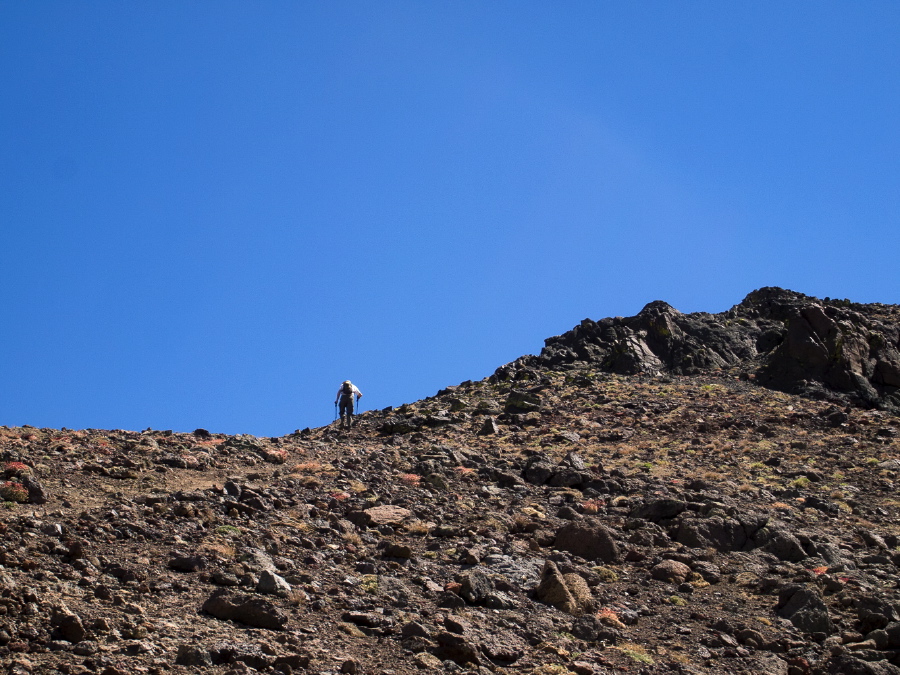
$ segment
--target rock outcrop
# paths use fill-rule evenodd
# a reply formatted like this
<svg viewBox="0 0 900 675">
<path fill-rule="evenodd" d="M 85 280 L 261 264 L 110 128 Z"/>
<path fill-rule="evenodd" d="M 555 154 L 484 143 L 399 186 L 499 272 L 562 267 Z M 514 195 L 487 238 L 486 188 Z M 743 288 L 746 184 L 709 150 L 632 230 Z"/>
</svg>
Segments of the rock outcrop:
<svg viewBox="0 0 900 675">
<path fill-rule="evenodd" d="M 662 301 L 649 302 L 636 316 L 608 318 L 597 321 L 587 319 L 567 333 L 549 339 L 539 356 L 523 358 L 515 365 L 552 368 L 593 367 L 610 373 L 695 375 L 717 371 L 737 372 L 773 389 L 817 397 L 836 396 L 873 407 L 900 409 L 900 306 L 852 303 L 846 300 L 820 299 L 771 286 L 751 292 L 742 302 L 725 312 L 684 314 Z"/>
</svg>

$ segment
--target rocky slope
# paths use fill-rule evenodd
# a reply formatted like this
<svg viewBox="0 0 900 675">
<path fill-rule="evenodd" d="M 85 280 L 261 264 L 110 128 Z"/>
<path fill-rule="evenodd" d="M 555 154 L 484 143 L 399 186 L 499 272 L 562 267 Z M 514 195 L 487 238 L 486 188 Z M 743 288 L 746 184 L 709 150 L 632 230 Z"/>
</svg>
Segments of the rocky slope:
<svg viewBox="0 0 900 675">
<path fill-rule="evenodd" d="M 550 341 L 541 356 L 520 358 L 481 382 L 464 382 L 417 403 L 364 414 L 352 432 L 324 426 L 273 439 L 194 432 L 0 428 L 5 503 L 0 511 L 0 661 L 9 673 L 364 673 L 398 675 L 425 671 L 551 675 L 619 673 L 900 673 L 900 499 L 900 424 L 882 375 L 896 350 L 897 307 L 833 305 L 765 288 L 722 316 L 682 314 L 655 302 L 636 317 L 589 323 Z M 764 388 L 754 382 L 797 376 L 774 365 L 803 351 L 788 345 L 796 318 L 784 323 L 783 297 L 795 297 L 801 316 L 816 316 L 814 305 L 846 335 L 884 334 L 885 345 L 872 338 L 865 377 L 882 404 L 855 391 L 837 390 L 836 368 L 802 378 L 816 398 Z M 849 394 L 863 406 L 836 405 L 835 397 Z"/>
</svg>

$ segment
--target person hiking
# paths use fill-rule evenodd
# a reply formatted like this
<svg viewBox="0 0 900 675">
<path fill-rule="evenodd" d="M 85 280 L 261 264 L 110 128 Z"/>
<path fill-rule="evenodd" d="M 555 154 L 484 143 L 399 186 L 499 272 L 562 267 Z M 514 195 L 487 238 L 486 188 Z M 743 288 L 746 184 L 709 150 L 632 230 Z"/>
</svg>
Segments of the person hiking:
<svg viewBox="0 0 900 675">
<path fill-rule="evenodd" d="M 345 412 L 346 414 L 346 428 L 351 428 L 354 409 L 354 395 L 357 401 L 363 396 L 359 389 L 348 380 L 346 380 L 341 385 L 337 393 L 335 401 L 335 405 L 340 405 L 339 412 L 340 410 L 341 427 L 345 426 Z"/>
</svg>

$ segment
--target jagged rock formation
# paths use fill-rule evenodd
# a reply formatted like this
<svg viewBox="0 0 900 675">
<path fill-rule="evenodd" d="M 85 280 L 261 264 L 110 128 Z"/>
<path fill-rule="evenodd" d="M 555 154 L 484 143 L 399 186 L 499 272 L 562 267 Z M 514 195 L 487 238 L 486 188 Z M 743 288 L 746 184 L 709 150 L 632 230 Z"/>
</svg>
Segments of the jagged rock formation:
<svg viewBox="0 0 900 675">
<path fill-rule="evenodd" d="M 586 319 L 568 333 L 548 339 L 540 355 L 515 362 L 519 366 L 566 368 L 590 366 L 603 371 L 622 374 L 659 373 L 690 375 L 720 371 L 739 373 L 769 388 L 818 397 L 843 397 L 857 403 L 887 409 L 900 408 L 900 306 L 852 303 L 845 300 L 820 299 L 771 286 L 751 292 L 742 302 L 725 312 L 683 314 L 663 301 L 649 302 L 637 316 L 608 318 L 597 321 Z"/>
</svg>

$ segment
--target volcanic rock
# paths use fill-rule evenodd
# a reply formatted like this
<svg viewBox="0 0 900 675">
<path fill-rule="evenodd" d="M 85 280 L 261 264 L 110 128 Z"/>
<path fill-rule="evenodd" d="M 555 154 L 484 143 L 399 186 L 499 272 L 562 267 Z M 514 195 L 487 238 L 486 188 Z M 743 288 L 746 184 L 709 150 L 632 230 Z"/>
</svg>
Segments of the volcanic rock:
<svg viewBox="0 0 900 675">
<path fill-rule="evenodd" d="M 232 593 L 223 589 L 216 591 L 203 603 L 202 610 L 207 613 L 220 619 L 236 621 L 254 627 L 281 630 L 287 626 L 287 617 L 280 609 L 263 599 L 245 595 Z"/>
</svg>

